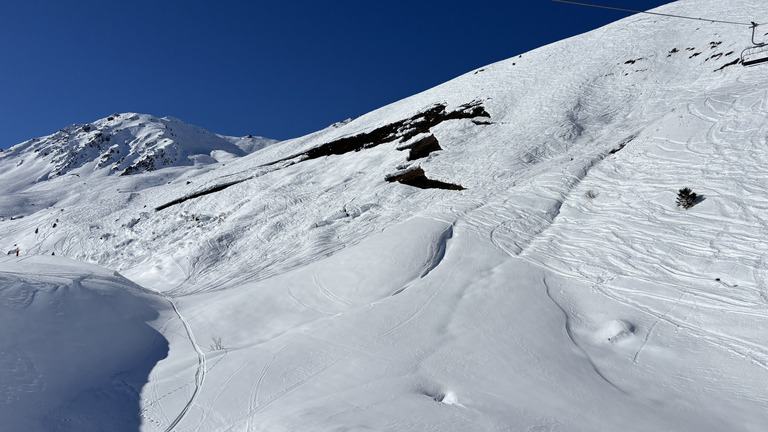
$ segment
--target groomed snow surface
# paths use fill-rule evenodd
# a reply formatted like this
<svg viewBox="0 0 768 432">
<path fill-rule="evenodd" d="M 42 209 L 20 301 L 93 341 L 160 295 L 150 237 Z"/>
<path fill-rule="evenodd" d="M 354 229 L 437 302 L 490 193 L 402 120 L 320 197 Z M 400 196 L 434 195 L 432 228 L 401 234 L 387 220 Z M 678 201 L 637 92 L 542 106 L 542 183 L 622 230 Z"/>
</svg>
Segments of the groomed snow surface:
<svg viewBox="0 0 768 432">
<path fill-rule="evenodd" d="M 172 119 L 125 113 L 26 143 L 0 153 L 0 207 L 0 247 L 15 252 L 0 259 L 0 416 L 3 430 L 140 431 L 755 431 L 768 431 L 768 291 L 766 167 L 768 163 L 768 69 L 734 64 L 750 36 L 748 27 L 638 15 L 597 30 L 474 71 L 442 85 L 360 117 L 291 141 L 221 137 Z M 747 22 L 768 16 L 768 6 L 756 0 L 682 0 L 660 8 L 659 12 Z M 701 197 L 689 210 L 675 206 L 677 191 L 688 186 Z"/>
</svg>

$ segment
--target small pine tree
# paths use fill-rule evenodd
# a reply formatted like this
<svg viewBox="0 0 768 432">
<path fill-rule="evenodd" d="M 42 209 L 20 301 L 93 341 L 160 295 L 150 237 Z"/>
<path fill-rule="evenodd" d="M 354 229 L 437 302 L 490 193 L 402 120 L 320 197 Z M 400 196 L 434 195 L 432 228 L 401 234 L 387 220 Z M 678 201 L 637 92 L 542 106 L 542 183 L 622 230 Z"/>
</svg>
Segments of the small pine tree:
<svg viewBox="0 0 768 432">
<path fill-rule="evenodd" d="M 696 203 L 697 199 L 697 194 L 693 192 L 690 188 L 686 187 L 687 188 L 680 189 L 678 193 L 676 202 L 677 206 L 685 209 L 689 209 L 693 207 Z"/>
</svg>

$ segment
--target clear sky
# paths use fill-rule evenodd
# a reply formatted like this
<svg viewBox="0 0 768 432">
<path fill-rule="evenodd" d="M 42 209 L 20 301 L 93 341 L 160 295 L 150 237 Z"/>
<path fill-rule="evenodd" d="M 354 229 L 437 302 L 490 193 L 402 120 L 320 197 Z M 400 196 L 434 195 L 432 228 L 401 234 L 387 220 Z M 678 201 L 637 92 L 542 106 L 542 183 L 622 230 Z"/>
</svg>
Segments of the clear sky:
<svg viewBox="0 0 768 432">
<path fill-rule="evenodd" d="M 30 138 L 46 135 L 72 123 L 87 123 L 117 112 L 138 112 L 161 116 L 170 115 L 217 133 L 236 136 L 251 134 L 283 139 L 304 135 L 346 118 L 357 116 L 439 84 L 471 70 L 598 27 L 632 14 L 556 3 L 549 0 L 449 1 L 425 0 L 351 1 L 139 0 L 125 1 L 83 0 L 0 0 L 0 148 L 6 148 Z M 588 2 L 643 11 L 664 4 L 669 0 L 597 0 Z"/>
</svg>

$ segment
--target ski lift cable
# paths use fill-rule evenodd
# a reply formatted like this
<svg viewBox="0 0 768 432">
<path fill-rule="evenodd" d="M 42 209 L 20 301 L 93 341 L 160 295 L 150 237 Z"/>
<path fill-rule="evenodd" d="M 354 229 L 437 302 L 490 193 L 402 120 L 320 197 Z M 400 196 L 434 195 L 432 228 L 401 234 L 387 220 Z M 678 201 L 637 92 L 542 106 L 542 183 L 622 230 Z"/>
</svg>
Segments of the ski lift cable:
<svg viewBox="0 0 768 432">
<path fill-rule="evenodd" d="M 653 12 L 636 10 L 606 6 L 579 2 L 566 0 L 551 0 L 556 2 L 584 6 L 621 11 L 628 12 L 646 14 L 669 17 L 709 22 L 744 26 L 748 26 L 753 28 L 758 26 L 758 24 L 754 22 L 747 23 L 710 19 L 693 17 L 680 15 L 668 14 Z"/>
</svg>

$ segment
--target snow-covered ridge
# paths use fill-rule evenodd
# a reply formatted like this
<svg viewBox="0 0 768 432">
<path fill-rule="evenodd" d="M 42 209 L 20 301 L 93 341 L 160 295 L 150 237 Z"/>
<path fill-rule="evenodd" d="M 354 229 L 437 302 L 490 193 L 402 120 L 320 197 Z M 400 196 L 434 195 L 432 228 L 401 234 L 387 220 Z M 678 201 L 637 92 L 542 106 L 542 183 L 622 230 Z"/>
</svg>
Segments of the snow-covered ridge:
<svg viewBox="0 0 768 432">
<path fill-rule="evenodd" d="M 131 113 L 116 114 L 84 125 L 75 124 L 64 128 L 49 136 L 33 139 L 17 145 L 0 154 L 0 159 L 18 158 L 18 164 L 45 161 L 47 166 L 40 170 L 38 181 L 64 175 L 86 167 L 92 171 L 106 169 L 109 174 L 128 175 L 157 170 L 165 167 L 212 163 L 249 154 L 277 141 L 259 137 L 248 136 L 240 138 L 220 136 L 172 117 L 158 118 L 150 115 Z"/>
</svg>

